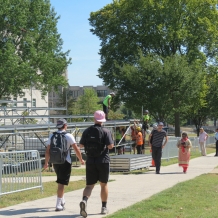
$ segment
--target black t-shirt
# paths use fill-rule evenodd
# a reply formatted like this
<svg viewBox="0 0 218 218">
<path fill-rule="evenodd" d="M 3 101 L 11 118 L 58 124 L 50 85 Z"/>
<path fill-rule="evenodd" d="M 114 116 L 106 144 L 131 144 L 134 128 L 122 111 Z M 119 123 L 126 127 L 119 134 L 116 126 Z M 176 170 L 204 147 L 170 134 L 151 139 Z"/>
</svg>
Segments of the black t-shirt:
<svg viewBox="0 0 218 218">
<path fill-rule="evenodd" d="M 109 150 L 107 146 L 111 144 L 114 144 L 112 138 L 111 132 L 107 129 L 102 127 L 104 134 L 103 139 L 104 145 L 105 143 L 106 147 L 102 154 L 98 157 L 92 158 L 94 157 L 89 157 L 87 156 L 86 164 L 103 163 L 110 163 L 110 161 Z M 85 145 L 85 144 L 87 133 L 88 127 L 83 133 L 80 142 L 80 144 Z M 100 126 L 99 124 L 95 124 L 94 126 Z"/>
</svg>

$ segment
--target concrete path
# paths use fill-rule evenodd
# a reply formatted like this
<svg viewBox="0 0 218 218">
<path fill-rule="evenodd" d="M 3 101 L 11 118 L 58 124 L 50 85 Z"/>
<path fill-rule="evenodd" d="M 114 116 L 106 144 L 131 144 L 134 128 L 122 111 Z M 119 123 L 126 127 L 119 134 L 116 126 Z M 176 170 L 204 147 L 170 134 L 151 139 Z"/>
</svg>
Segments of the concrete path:
<svg viewBox="0 0 218 218">
<path fill-rule="evenodd" d="M 192 179 L 202 174 L 209 173 L 217 173 L 217 171 L 213 169 L 218 166 L 218 157 L 214 157 L 214 153 L 207 156 L 196 158 L 190 161 L 190 166 L 186 175 L 182 173 L 182 168 L 179 168 L 177 164 L 164 167 L 161 167 L 161 174 L 155 174 L 154 170 L 147 173 L 135 175 L 114 175 L 109 179 L 115 179 L 115 181 L 109 183 L 109 193 L 108 206 L 110 214 L 116 211 L 131 205 L 147 198 L 155 194 L 173 186 L 177 183 Z M 79 214 L 79 202 L 81 201 L 83 188 L 76 191 L 70 192 L 65 194 L 66 206 L 66 210 L 59 212 L 55 212 L 56 196 L 54 196 L 25 203 L 0 209 L 0 217 L 27 218 L 52 218 L 82 218 Z M 95 218 L 105 217 L 100 214 L 101 205 L 100 196 L 100 188 L 98 184 L 94 189 L 91 197 L 88 202 L 88 217 Z M 76 177 L 73 179 L 84 179 L 84 175 L 80 177 Z M 50 177 L 53 181 L 54 178 Z"/>
</svg>

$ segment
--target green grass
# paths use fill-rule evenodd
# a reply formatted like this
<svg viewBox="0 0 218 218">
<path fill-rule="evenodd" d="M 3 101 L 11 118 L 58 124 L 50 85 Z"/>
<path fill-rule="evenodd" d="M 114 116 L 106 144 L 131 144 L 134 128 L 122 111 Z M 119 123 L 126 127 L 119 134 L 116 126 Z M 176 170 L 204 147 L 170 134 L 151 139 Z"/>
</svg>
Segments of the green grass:
<svg viewBox="0 0 218 218">
<path fill-rule="evenodd" d="M 57 183 L 55 182 L 45 182 L 47 183 L 43 183 L 43 187 L 44 191 L 42 193 L 39 188 L 30 190 L 5 195 L 1 197 L 0 206 L 0 208 L 2 208 L 26 202 L 43 198 L 47 197 L 54 196 L 57 194 Z M 65 193 L 68 192 L 80 189 L 85 187 L 85 183 L 87 183 L 83 180 L 79 181 L 76 181 L 70 182 L 68 186 L 65 186 Z"/>
<path fill-rule="evenodd" d="M 171 188 L 154 195 L 148 199 L 137 203 L 130 207 L 121 210 L 111 215 L 107 216 L 107 218 L 214 218 L 218 217 L 217 213 L 218 191 L 218 175 L 214 174 L 208 174 L 206 175 L 202 175 L 192 180 L 180 183 Z"/>
</svg>

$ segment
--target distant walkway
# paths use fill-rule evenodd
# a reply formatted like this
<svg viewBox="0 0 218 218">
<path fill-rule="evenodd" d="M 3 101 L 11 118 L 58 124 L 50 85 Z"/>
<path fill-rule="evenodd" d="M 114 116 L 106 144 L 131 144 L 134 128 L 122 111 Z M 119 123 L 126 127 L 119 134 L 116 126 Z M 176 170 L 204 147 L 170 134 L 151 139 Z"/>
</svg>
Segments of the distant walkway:
<svg viewBox="0 0 218 218">
<path fill-rule="evenodd" d="M 143 174 L 133 175 L 134 174 L 126 175 L 114 175 L 110 178 L 116 180 L 109 183 L 109 195 L 108 206 L 110 214 L 150 197 L 155 194 L 173 186 L 177 183 L 192 179 L 202 174 L 213 172 L 218 172 L 214 169 L 218 164 L 218 157 L 214 157 L 214 153 L 210 155 L 193 159 L 190 161 L 190 165 L 187 174 L 183 174 L 181 168 L 176 164 L 164 167 L 161 167 L 161 174 L 159 175 L 152 171 Z M 66 210 L 59 212 L 55 212 L 56 196 L 54 196 L 25 203 L 0 209 L 0 217 L 27 218 L 80 218 L 79 211 L 79 203 L 82 197 L 82 189 L 74 191 L 65 194 L 66 204 Z M 91 197 L 88 201 L 88 217 L 95 218 L 104 217 L 100 213 L 101 206 L 100 195 L 100 187 L 96 186 Z M 84 176 L 74 178 L 83 178 Z"/>
</svg>

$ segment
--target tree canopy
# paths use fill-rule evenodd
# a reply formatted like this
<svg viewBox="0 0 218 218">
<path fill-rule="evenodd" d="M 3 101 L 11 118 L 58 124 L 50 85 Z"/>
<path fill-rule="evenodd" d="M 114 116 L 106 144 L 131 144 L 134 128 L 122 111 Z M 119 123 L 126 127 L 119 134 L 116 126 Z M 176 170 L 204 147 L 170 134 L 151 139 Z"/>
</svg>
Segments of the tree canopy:
<svg viewBox="0 0 218 218">
<path fill-rule="evenodd" d="M 207 97 L 201 98 L 199 94 L 205 84 L 204 79 L 208 74 L 207 69 L 213 66 L 216 73 L 218 34 L 218 19 L 217 0 L 183 0 L 179 1 L 169 0 L 114 0 L 113 3 L 107 5 L 101 9 L 90 14 L 89 22 L 92 27 L 91 31 L 94 35 L 98 36 L 101 41 L 100 56 L 101 54 L 101 66 L 99 69 L 99 75 L 110 88 L 117 91 L 127 106 L 135 111 L 140 110 L 141 106 L 150 110 L 155 119 L 165 120 L 170 113 L 174 112 L 176 127 L 179 127 L 179 119 L 180 113 L 185 114 L 189 107 L 194 104 L 199 106 L 196 110 L 206 104 L 201 104 Z M 180 135 L 179 128 L 176 128 L 178 137 Z"/>
<path fill-rule="evenodd" d="M 0 99 L 12 95 L 22 95 L 24 88 L 29 88 L 30 86 L 34 86 L 44 94 L 53 88 L 57 89 L 59 85 L 67 86 L 67 81 L 62 74 L 66 69 L 71 60 L 68 57 L 68 52 L 62 52 L 62 40 L 57 30 L 57 23 L 59 18 L 50 4 L 50 0 L 0 0 L 1 9 L 0 12 L 0 73 L 1 77 L 0 84 Z"/>
</svg>

